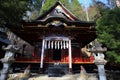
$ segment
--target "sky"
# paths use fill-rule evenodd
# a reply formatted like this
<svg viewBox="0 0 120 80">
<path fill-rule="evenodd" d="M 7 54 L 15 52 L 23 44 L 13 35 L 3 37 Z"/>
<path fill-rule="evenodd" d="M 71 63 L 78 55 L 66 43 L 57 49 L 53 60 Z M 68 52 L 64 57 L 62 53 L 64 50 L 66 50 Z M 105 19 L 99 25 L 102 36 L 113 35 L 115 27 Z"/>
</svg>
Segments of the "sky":
<svg viewBox="0 0 120 80">
<path fill-rule="evenodd" d="M 92 0 L 86 0 L 87 7 L 88 6 L 92 3 Z M 84 5 L 84 0 L 78 0 L 82 5 L 83 7 Z M 98 0 L 101 1 L 106 4 L 108 3 L 107 0 Z"/>
</svg>

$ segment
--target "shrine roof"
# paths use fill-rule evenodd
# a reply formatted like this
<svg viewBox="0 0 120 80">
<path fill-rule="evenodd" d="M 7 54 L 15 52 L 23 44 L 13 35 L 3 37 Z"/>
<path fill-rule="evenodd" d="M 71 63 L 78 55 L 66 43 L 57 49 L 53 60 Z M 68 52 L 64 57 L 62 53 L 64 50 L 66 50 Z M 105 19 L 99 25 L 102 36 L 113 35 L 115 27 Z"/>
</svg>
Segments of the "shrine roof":
<svg viewBox="0 0 120 80">
<path fill-rule="evenodd" d="M 64 7 L 65 6 L 60 3 L 62 2 L 57 1 L 59 2 L 57 2 L 48 10 L 43 14 L 36 19 L 37 20 L 42 20 L 48 17 L 53 16 L 66 18 L 66 19 L 74 21 L 79 21 L 79 19 L 72 14 L 68 9 Z"/>
<path fill-rule="evenodd" d="M 24 26 L 25 25 L 29 24 L 28 25 L 34 24 L 32 25 L 39 25 L 37 24 L 46 25 L 46 24 L 51 22 L 54 21 L 60 21 L 67 24 L 67 25 L 71 25 L 82 26 L 95 26 L 97 24 L 95 22 L 91 21 L 87 22 L 89 21 L 71 21 L 67 19 L 61 17 L 57 17 L 51 16 L 53 17 L 49 17 L 43 20 L 39 20 L 29 21 L 23 21 Z"/>
<path fill-rule="evenodd" d="M 54 3 L 56 4 L 54 5 L 48 10 L 43 14 L 36 19 L 31 21 L 23 21 L 23 24 L 40 24 L 44 25 L 53 21 L 54 20 L 55 21 L 56 20 L 66 23 L 68 25 L 79 25 L 77 26 L 82 25 L 91 26 L 95 25 L 95 22 L 91 21 L 92 22 L 88 21 L 90 22 L 86 21 L 82 21 L 80 20 L 75 16 L 67 9 L 63 6 L 65 5 L 60 4 L 62 3 L 58 1 L 59 2 Z"/>
<path fill-rule="evenodd" d="M 42 37 L 45 36 L 49 35 L 50 34 L 59 34 L 59 33 L 66 36 L 70 36 L 75 39 L 72 40 L 75 41 L 79 43 L 83 46 L 87 44 L 96 38 L 96 35 L 95 22 L 91 22 L 83 21 L 80 20 L 76 17 L 67 9 L 59 2 L 56 2 L 54 6 L 53 6 L 47 11 L 42 15 L 40 16 L 36 19 L 32 21 L 23 21 L 22 23 L 22 27 L 18 29 L 11 29 L 12 31 L 23 39 L 31 44 L 34 44 L 36 42 L 42 41 Z"/>
<path fill-rule="evenodd" d="M 88 26 L 95 26 L 95 22 L 91 21 L 82 21 L 80 20 L 75 16 L 67 9 L 63 6 L 65 5 L 62 5 L 59 1 L 57 2 L 48 10 L 43 14 L 36 19 L 31 21 L 23 21 L 23 25 L 29 25 L 27 26 L 32 25 L 45 25 L 52 22 L 53 21 L 59 21 L 64 23 L 68 25 L 69 26 L 73 25 L 80 26 L 85 26 L 83 27 Z"/>
</svg>

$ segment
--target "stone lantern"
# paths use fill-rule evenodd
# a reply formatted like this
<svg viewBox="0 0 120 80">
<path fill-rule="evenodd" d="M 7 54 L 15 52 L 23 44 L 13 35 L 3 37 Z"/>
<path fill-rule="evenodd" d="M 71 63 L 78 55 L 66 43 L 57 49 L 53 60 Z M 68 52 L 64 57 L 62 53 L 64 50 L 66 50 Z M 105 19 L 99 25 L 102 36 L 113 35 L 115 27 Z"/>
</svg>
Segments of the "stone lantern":
<svg viewBox="0 0 120 80">
<path fill-rule="evenodd" d="M 1 73 L 0 80 L 6 80 L 7 79 L 7 75 L 9 71 L 9 69 L 11 65 L 14 61 L 14 57 L 16 50 L 17 52 L 19 48 L 18 48 L 14 45 L 8 45 L 7 47 L 3 48 L 6 52 L 5 51 L 5 55 L 4 58 L 0 59 L 0 60 L 3 64 L 3 70 L 2 68 Z"/>
<path fill-rule="evenodd" d="M 104 52 L 108 51 L 107 50 L 107 48 L 103 47 L 105 48 L 102 48 L 100 43 L 99 43 L 96 39 L 95 44 L 91 50 L 90 50 L 93 54 L 95 59 L 94 60 L 95 65 L 96 64 L 98 68 L 99 80 L 106 80 L 106 76 L 104 66 L 107 62 L 104 58 L 105 57 L 103 53 Z"/>
</svg>

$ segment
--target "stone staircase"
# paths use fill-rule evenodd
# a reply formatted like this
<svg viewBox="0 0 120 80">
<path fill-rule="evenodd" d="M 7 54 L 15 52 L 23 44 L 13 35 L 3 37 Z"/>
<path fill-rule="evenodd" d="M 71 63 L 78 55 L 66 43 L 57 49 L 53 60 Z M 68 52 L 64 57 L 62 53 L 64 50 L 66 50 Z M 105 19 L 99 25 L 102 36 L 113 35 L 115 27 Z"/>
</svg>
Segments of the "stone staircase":
<svg viewBox="0 0 120 80">
<path fill-rule="evenodd" d="M 60 77 L 68 73 L 68 65 L 67 64 L 63 64 L 56 63 L 48 65 L 48 67 L 46 71 L 45 71 L 48 75 L 50 77 Z"/>
</svg>

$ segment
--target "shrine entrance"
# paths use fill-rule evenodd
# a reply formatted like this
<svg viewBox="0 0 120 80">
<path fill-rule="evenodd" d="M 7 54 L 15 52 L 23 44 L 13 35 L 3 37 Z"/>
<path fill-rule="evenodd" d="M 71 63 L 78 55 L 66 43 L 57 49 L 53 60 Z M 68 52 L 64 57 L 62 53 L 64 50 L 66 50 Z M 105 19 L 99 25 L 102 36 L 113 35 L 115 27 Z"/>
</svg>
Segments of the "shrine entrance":
<svg viewBox="0 0 120 80">
<path fill-rule="evenodd" d="M 57 61 L 61 61 L 61 49 L 53 49 L 53 60 Z"/>
<path fill-rule="evenodd" d="M 41 55 L 40 66 L 41 70 L 43 67 L 44 60 L 45 50 L 50 49 L 48 50 L 52 50 L 52 56 L 53 54 L 52 58 L 55 63 L 57 62 L 55 61 L 61 61 L 61 57 L 63 56 L 61 56 L 63 48 L 64 49 L 68 49 L 69 61 L 69 71 L 71 71 L 72 67 L 72 55 L 71 51 L 72 53 L 71 48 L 71 39 L 69 37 L 59 36 L 51 36 L 43 38 L 42 45 Z"/>
</svg>

